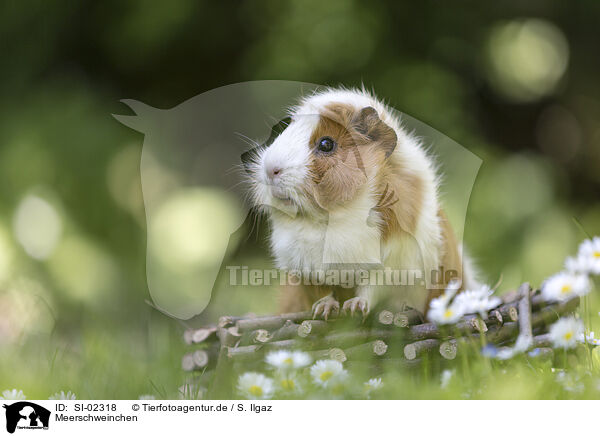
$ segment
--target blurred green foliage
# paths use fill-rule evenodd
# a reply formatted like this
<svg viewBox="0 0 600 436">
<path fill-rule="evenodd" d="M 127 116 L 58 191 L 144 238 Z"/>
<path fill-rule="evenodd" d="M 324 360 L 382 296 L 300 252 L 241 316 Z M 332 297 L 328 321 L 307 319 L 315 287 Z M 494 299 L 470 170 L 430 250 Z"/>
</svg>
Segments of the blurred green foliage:
<svg viewBox="0 0 600 436">
<path fill-rule="evenodd" d="M 120 98 L 134 98 L 160 108 L 169 108 L 197 94 L 227 84 L 249 80 L 280 79 L 346 86 L 366 85 L 396 108 L 439 130 L 484 159 L 473 193 L 465 228 L 465 243 L 491 284 L 502 278 L 502 291 L 526 279 L 535 284 L 562 267 L 563 258 L 588 234 L 600 234 L 600 96 L 597 22 L 600 18 L 599 2 L 504 1 L 502 7 L 473 2 L 442 3 L 438 2 L 274 1 L 215 2 L 184 0 L 157 2 L 112 0 L 105 2 L 3 2 L 0 8 L 0 43 L 4 62 L 0 77 L 0 390 L 16 387 L 27 391 L 30 398 L 44 398 L 57 390 L 73 390 L 82 398 L 132 398 L 144 393 L 172 396 L 184 380 L 178 369 L 182 350 L 179 325 L 146 305 L 145 246 L 146 232 L 139 173 L 142 136 L 117 123 L 109 114 L 123 112 Z M 53 230 L 57 240 L 40 238 L 26 243 L 16 235 L 17 214 L 26 199 L 42 199 L 24 212 L 40 217 L 42 235 Z M 253 298 L 252 307 L 271 309 L 270 303 Z M 531 391 L 519 397 L 546 396 L 546 392 Z"/>
</svg>

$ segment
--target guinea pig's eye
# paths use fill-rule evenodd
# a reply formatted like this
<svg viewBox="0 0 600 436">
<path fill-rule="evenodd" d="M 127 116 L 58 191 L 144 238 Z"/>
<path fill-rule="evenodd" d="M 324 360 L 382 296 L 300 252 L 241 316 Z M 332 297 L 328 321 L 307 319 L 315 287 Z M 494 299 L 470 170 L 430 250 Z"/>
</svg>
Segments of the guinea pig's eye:
<svg viewBox="0 0 600 436">
<path fill-rule="evenodd" d="M 330 153 L 334 151 L 336 147 L 336 143 L 335 142 L 332 138 L 328 137 L 323 137 L 318 140 L 317 145 L 317 149 L 319 152 L 326 153 Z"/>
</svg>

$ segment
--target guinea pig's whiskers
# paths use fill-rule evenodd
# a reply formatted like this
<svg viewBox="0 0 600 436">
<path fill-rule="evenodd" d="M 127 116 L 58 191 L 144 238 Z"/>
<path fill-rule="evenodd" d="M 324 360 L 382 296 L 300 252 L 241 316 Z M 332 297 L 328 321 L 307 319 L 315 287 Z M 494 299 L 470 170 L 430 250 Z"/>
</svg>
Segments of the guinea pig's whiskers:
<svg viewBox="0 0 600 436">
<path fill-rule="evenodd" d="M 249 137 L 239 132 L 238 132 L 233 133 L 238 136 L 243 142 L 252 147 L 259 147 L 262 145 L 261 144 Z"/>
</svg>

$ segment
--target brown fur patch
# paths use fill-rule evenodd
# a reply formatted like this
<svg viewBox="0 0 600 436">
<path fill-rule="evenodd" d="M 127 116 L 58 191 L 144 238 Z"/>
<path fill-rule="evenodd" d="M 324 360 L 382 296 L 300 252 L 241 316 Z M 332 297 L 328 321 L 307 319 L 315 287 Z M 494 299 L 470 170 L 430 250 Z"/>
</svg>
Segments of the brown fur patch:
<svg viewBox="0 0 600 436">
<path fill-rule="evenodd" d="M 423 182 L 419 177 L 402 167 L 392 168 L 387 167 L 381 176 L 378 191 L 380 192 L 377 205 L 375 209 L 380 215 L 382 222 L 381 228 L 384 241 L 400 232 L 404 232 L 414 235 L 420 214 L 423 201 Z"/>
<path fill-rule="evenodd" d="M 312 179 L 315 185 L 315 199 L 322 208 L 327 209 L 343 203 L 354 198 L 367 179 L 377 173 L 386 159 L 396 146 L 397 138 L 394 130 L 380 120 L 374 108 L 367 107 L 358 111 L 350 105 L 340 104 L 331 104 L 321 112 L 319 122 L 310 139 L 310 145 L 313 151 L 311 156 L 310 171 Z M 331 138 L 337 143 L 337 149 L 330 154 L 322 153 L 317 150 L 318 143 L 323 136 Z"/>
<path fill-rule="evenodd" d="M 448 219 L 443 210 L 439 210 L 438 213 L 442 230 L 443 245 L 440 269 L 445 272 L 456 271 L 457 275 L 455 277 L 459 279 L 464 283 L 462 265 L 462 260 L 458 248 L 458 244 L 454 232 Z M 443 280 L 443 289 L 430 290 L 426 306 L 426 310 L 427 310 L 432 299 L 439 297 L 445 290 L 450 281 L 453 277 L 448 274 L 442 276 Z M 459 292 L 465 289 L 462 284 Z"/>
</svg>

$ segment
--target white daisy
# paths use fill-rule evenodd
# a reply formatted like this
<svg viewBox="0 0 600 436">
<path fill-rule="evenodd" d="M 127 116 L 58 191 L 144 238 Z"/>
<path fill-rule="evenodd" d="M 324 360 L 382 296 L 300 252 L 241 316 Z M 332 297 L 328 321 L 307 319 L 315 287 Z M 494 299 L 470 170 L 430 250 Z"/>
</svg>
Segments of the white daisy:
<svg viewBox="0 0 600 436">
<path fill-rule="evenodd" d="M 586 267 L 588 273 L 596 274 L 600 274 L 600 237 L 597 236 L 592 239 L 589 239 L 582 242 L 579 248 L 578 255 L 578 259 L 580 259 L 581 264 Z"/>
<path fill-rule="evenodd" d="M 366 390 L 371 391 L 380 389 L 383 387 L 383 383 L 381 378 L 372 378 L 365 382 L 364 385 Z"/>
<path fill-rule="evenodd" d="M 280 392 L 284 394 L 298 394 L 302 392 L 302 388 L 298 378 L 296 374 L 287 372 L 281 373 L 281 372 L 276 375 L 275 380 L 275 388 Z"/>
<path fill-rule="evenodd" d="M 477 289 L 471 290 L 467 290 L 460 294 L 455 298 L 455 302 L 461 306 L 464 313 L 479 313 L 483 318 L 487 318 L 487 313 L 492 309 L 500 305 L 502 300 L 499 297 L 493 296 L 493 291 L 488 285 L 482 285 Z"/>
<path fill-rule="evenodd" d="M 286 370 L 302 368 L 310 364 L 312 360 L 309 354 L 301 351 L 277 350 L 279 351 L 273 351 L 267 354 L 265 361 L 270 365 L 281 370 Z"/>
<path fill-rule="evenodd" d="M 556 374 L 556 381 L 562 385 L 563 389 L 570 392 L 579 393 L 583 392 L 585 388 L 584 384 L 582 383 L 580 379 L 576 374 L 568 373 L 562 370 Z"/>
<path fill-rule="evenodd" d="M 452 378 L 455 373 L 455 370 L 446 369 L 442 371 L 440 385 L 442 389 L 446 389 L 448 386 Z"/>
<path fill-rule="evenodd" d="M 25 400 L 26 396 L 24 395 L 22 390 L 13 389 L 11 390 L 4 390 L 0 399 L 5 400 Z"/>
<path fill-rule="evenodd" d="M 328 387 L 339 384 L 344 382 L 348 375 L 347 371 L 343 369 L 342 363 L 334 360 L 318 360 L 310 369 L 310 374 L 315 384 L 324 387 Z"/>
<path fill-rule="evenodd" d="M 585 258 L 581 256 L 576 256 L 574 257 L 567 257 L 564 264 L 566 271 L 572 274 L 588 274 L 590 270 L 590 264 L 589 259 Z"/>
<path fill-rule="evenodd" d="M 461 286 L 461 281 L 457 279 L 454 279 L 449 282 L 445 291 L 438 299 L 440 303 L 444 303 L 447 305 L 450 301 L 456 294 L 459 290 Z"/>
<path fill-rule="evenodd" d="M 272 379 L 262 374 L 253 372 L 247 372 L 240 376 L 238 380 L 238 389 L 242 395 L 248 399 L 253 399 L 257 400 L 270 398 L 273 394 L 274 390 L 274 384 Z"/>
<path fill-rule="evenodd" d="M 452 280 L 449 284 L 445 292 L 440 296 L 431 301 L 428 313 L 428 318 L 429 320 L 438 324 L 452 324 L 457 322 L 464 314 L 464 309 L 460 301 L 450 302 L 459 289 L 461 285 L 460 281 Z"/>
<path fill-rule="evenodd" d="M 595 346 L 600 345 L 600 339 L 595 338 L 595 334 L 593 331 L 586 334 L 583 333 L 583 332 L 579 335 L 578 340 L 579 342 L 588 344 L 593 345 Z"/>
<path fill-rule="evenodd" d="M 156 400 L 155 396 L 153 395 L 143 395 L 139 396 L 138 400 Z"/>
<path fill-rule="evenodd" d="M 560 272 L 545 280 L 542 286 L 542 296 L 545 301 L 565 301 L 577 296 L 582 296 L 586 294 L 590 291 L 590 282 L 587 276 L 582 274 L 575 274 L 568 272 Z"/>
<path fill-rule="evenodd" d="M 371 378 L 366 383 L 365 381 L 363 385 L 366 397 L 366 398 L 370 399 L 372 393 L 382 388 L 383 387 L 383 383 L 381 378 Z"/>
<path fill-rule="evenodd" d="M 49 400 L 76 400 L 76 395 L 70 391 L 69 391 L 65 393 L 64 391 L 60 391 L 55 393 L 49 397 Z"/>
<path fill-rule="evenodd" d="M 584 332 L 583 322 L 572 317 L 560 319 L 550 327 L 549 332 L 550 337 L 555 347 L 568 348 L 572 348 L 576 346 L 578 340 Z"/>
</svg>

